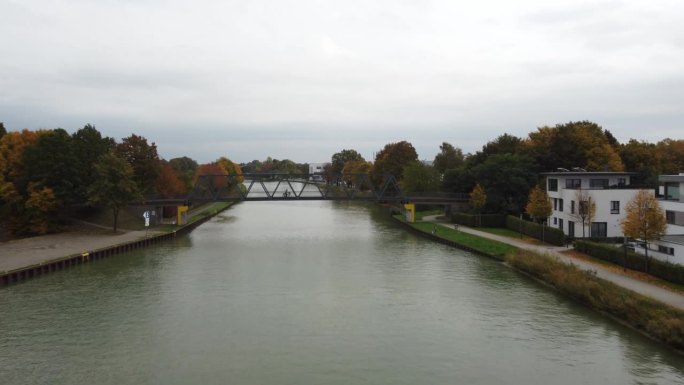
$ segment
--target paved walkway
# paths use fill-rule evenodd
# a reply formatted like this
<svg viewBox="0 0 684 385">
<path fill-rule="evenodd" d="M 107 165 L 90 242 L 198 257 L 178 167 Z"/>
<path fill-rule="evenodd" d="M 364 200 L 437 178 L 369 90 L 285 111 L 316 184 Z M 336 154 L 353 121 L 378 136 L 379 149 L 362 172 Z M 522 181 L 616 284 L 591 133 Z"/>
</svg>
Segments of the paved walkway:
<svg viewBox="0 0 684 385">
<path fill-rule="evenodd" d="M 459 225 L 458 230 L 485 238 L 494 240 L 512 245 L 519 248 L 553 256 L 569 264 L 573 264 L 583 269 L 595 272 L 598 277 L 614 283 L 618 285 L 680 309 L 684 311 L 684 295 L 626 276 L 611 271 L 600 265 L 591 263 L 560 252 L 569 248 L 549 245 L 535 245 L 527 243 L 523 241 L 508 237 L 496 235 L 471 228 Z M 422 219 L 444 227 L 453 228 L 452 224 L 436 220 L 437 216 L 429 216 Z"/>
<path fill-rule="evenodd" d="M 84 252 L 134 241 L 157 234 L 157 232 L 149 231 L 129 231 L 124 233 L 114 234 L 102 234 L 74 232 L 69 232 L 21 239 L 0 243 L 0 272 L 13 270 Z"/>
</svg>

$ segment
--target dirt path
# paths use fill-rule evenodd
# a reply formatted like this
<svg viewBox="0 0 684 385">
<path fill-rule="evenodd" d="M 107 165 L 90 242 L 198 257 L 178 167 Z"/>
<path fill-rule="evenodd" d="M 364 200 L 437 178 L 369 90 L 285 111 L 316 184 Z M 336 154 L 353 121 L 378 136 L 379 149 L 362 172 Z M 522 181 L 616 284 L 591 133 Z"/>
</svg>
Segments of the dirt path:
<svg viewBox="0 0 684 385">
<path fill-rule="evenodd" d="M 459 225 L 458 230 L 485 238 L 494 240 L 512 245 L 519 248 L 553 256 L 554 257 L 566 263 L 575 265 L 585 270 L 592 271 L 599 277 L 641 294 L 660 301 L 674 307 L 684 310 L 684 295 L 663 288 L 656 285 L 633 278 L 629 276 L 617 273 L 611 269 L 602 265 L 589 262 L 583 259 L 574 257 L 570 254 L 564 253 L 569 248 L 549 245 L 538 245 L 530 244 L 520 240 L 481 231 L 471 228 Z M 444 227 L 452 228 L 452 224 L 447 223 L 437 220 L 437 215 L 423 218 L 424 221 L 431 222 Z"/>
</svg>

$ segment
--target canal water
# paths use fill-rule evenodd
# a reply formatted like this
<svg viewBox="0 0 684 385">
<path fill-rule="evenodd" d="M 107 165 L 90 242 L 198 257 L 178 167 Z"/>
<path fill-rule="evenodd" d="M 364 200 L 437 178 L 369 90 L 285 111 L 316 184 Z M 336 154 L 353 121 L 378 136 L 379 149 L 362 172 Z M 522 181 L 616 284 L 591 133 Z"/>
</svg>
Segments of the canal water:
<svg viewBox="0 0 684 385">
<path fill-rule="evenodd" d="M 107 259 L 0 289 L 0 382 L 4 384 L 498 384 L 684 384 L 684 357 L 606 318 L 577 305 L 495 261 L 420 239 L 393 225 L 385 211 L 375 206 L 335 202 L 251 202 L 240 204 L 173 242 Z"/>
</svg>

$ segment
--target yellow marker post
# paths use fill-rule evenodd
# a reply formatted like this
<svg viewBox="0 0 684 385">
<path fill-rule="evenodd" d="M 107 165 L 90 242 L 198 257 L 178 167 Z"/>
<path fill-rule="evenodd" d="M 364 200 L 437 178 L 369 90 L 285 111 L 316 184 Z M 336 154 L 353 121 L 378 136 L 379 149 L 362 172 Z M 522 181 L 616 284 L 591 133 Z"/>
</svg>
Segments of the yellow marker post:
<svg viewBox="0 0 684 385">
<path fill-rule="evenodd" d="M 187 223 L 187 213 L 190 207 L 186 206 L 178 206 L 177 209 L 177 220 L 176 225 L 179 225 L 177 226 L 183 225 Z"/>
<path fill-rule="evenodd" d="M 410 223 L 414 223 L 415 221 L 415 204 L 409 203 L 408 204 L 404 204 L 405 211 L 406 221 Z"/>
</svg>

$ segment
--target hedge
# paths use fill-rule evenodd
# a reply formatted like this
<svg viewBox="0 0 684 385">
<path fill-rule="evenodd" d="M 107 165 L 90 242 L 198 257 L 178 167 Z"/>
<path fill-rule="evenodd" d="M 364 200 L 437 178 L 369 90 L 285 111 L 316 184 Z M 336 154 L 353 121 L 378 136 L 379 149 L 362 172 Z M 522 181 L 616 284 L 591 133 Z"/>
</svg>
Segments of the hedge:
<svg viewBox="0 0 684 385">
<path fill-rule="evenodd" d="M 505 227 L 505 216 L 501 214 L 483 214 L 479 215 L 475 214 L 459 213 L 454 213 L 451 218 L 451 222 L 470 227 L 476 227 L 480 226 L 485 227 Z"/>
<path fill-rule="evenodd" d="M 566 244 L 566 237 L 562 230 L 555 228 L 541 225 L 533 222 L 525 221 L 513 216 L 506 216 L 506 227 L 511 230 L 522 233 L 531 237 L 542 240 L 542 234 L 545 242 L 558 246 L 562 246 Z"/>
<path fill-rule="evenodd" d="M 640 254 L 630 251 L 625 251 L 622 247 L 618 247 L 611 245 L 592 242 L 584 240 L 575 240 L 574 245 L 575 249 L 598 259 L 604 260 L 629 269 L 645 272 L 667 281 L 679 284 L 684 284 L 684 266 L 664 261 L 649 257 L 649 263 L 650 267 L 647 272 L 647 263 L 645 255 Z"/>
</svg>

